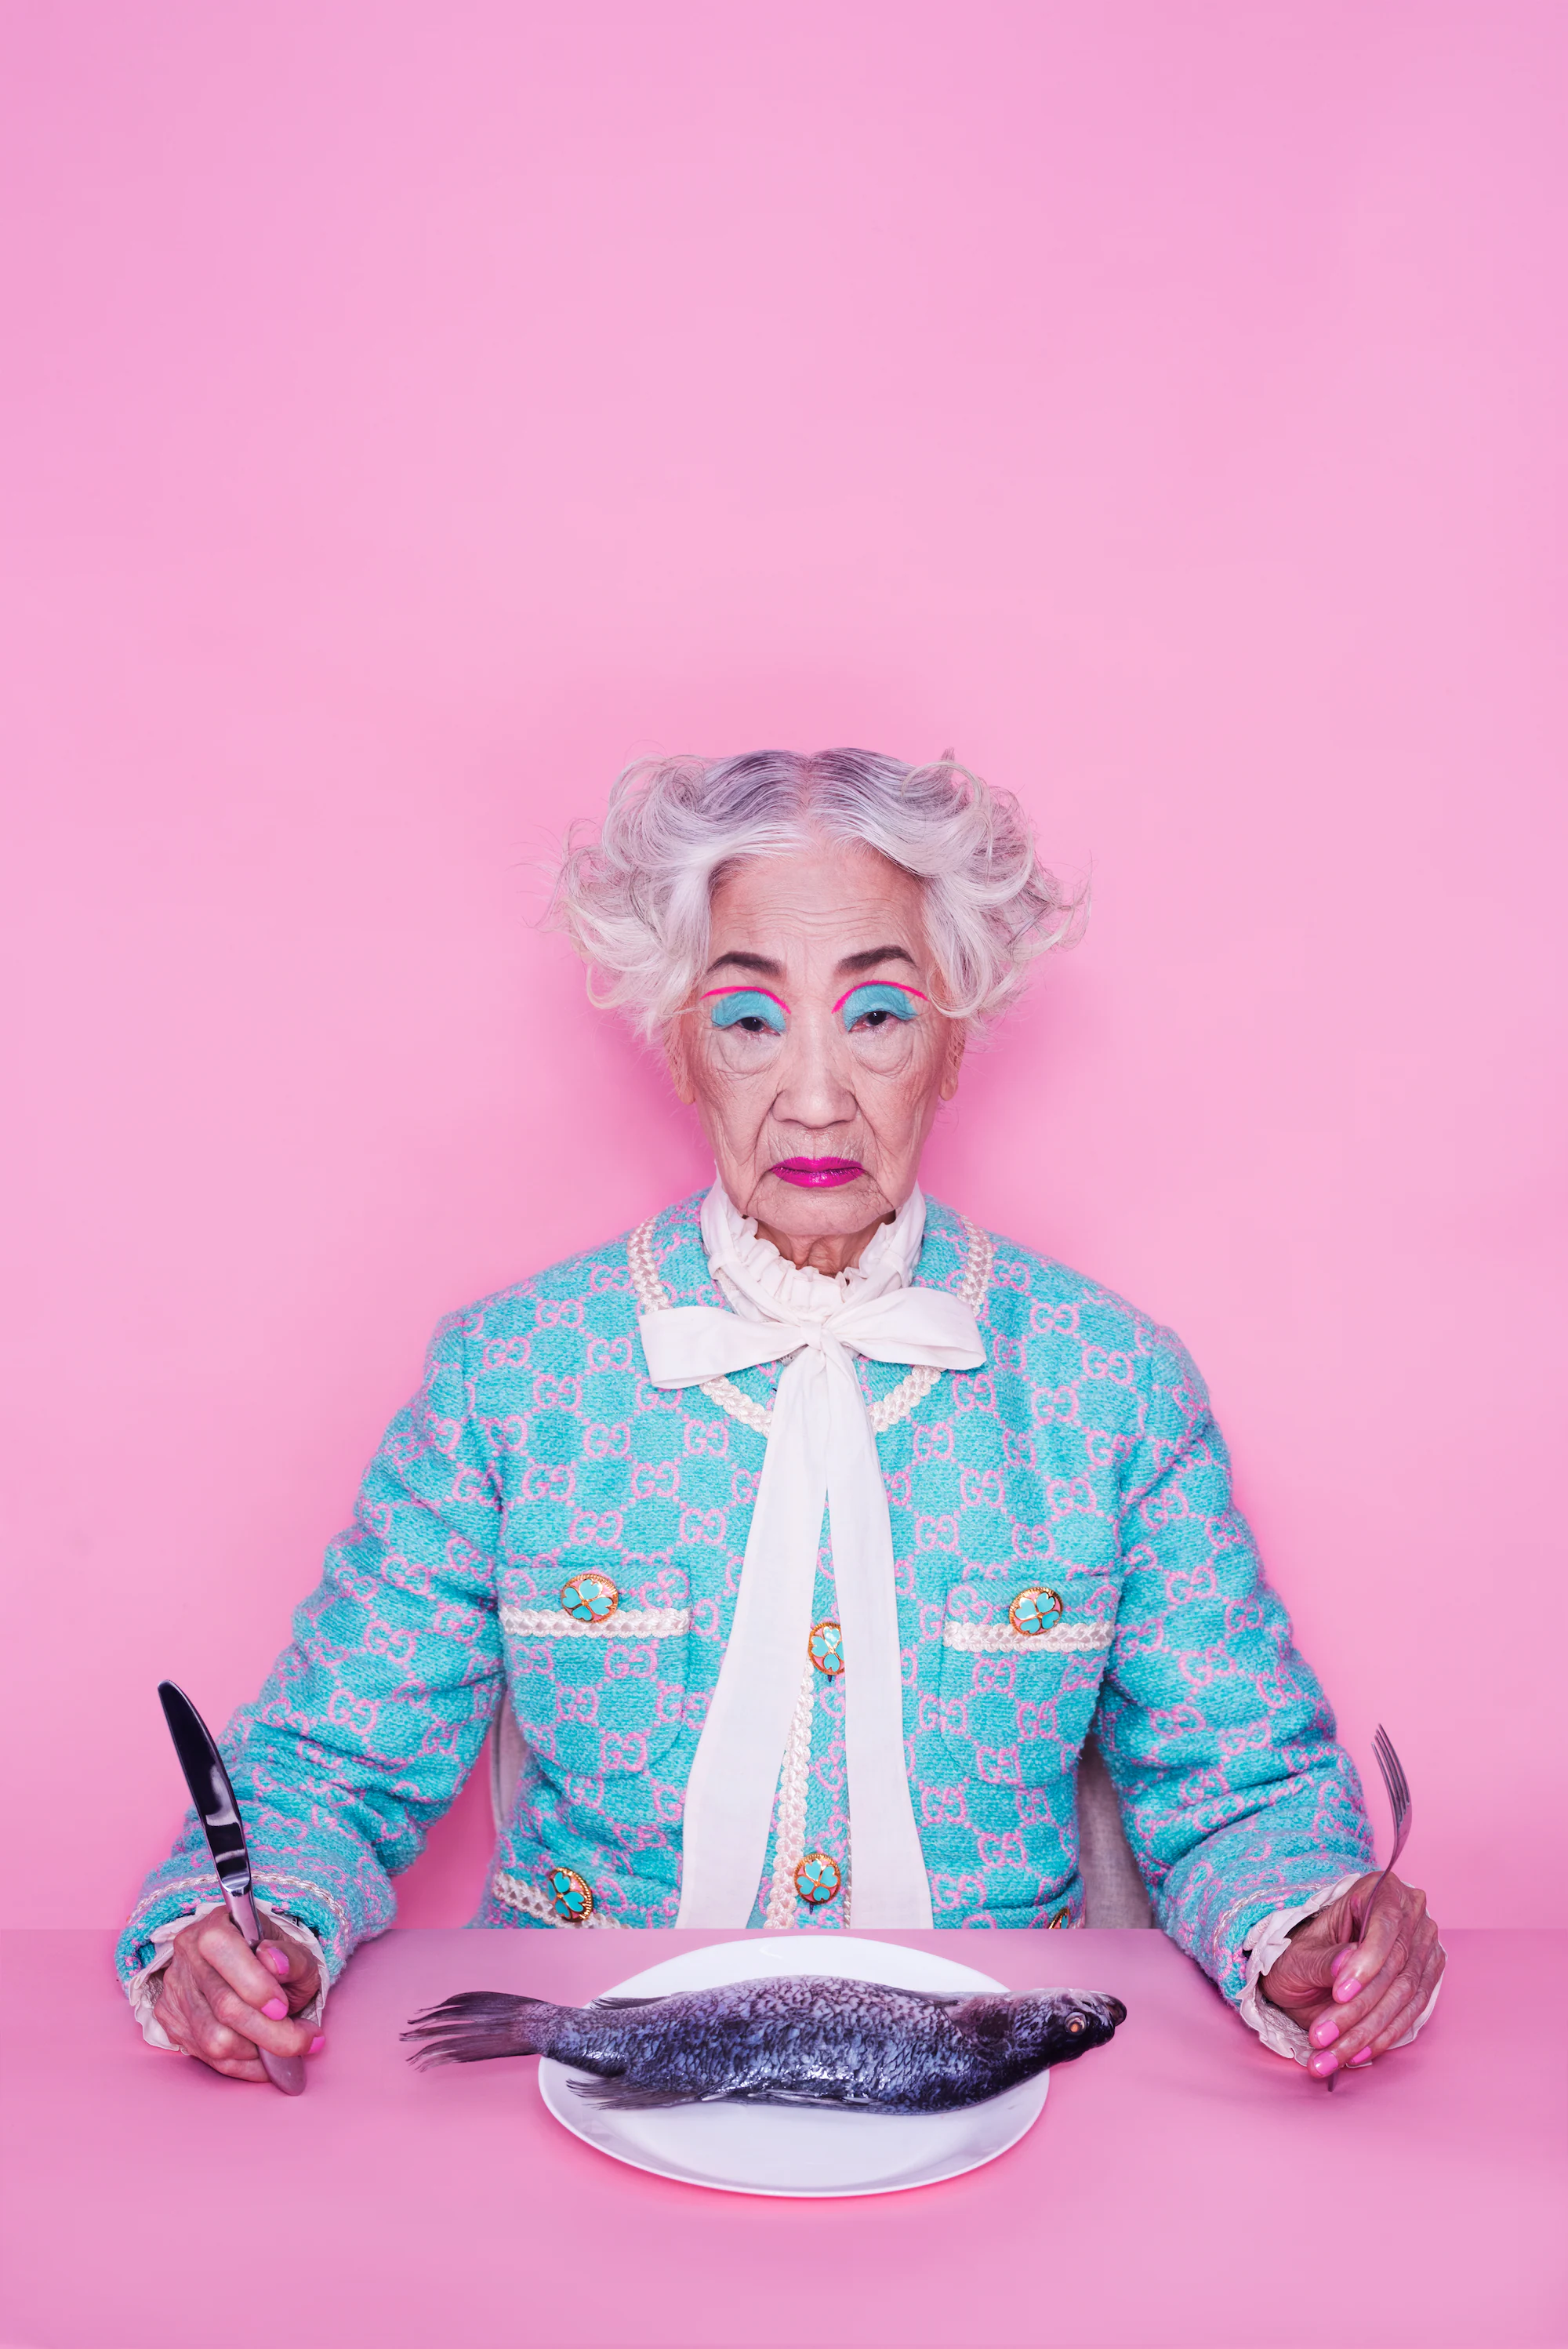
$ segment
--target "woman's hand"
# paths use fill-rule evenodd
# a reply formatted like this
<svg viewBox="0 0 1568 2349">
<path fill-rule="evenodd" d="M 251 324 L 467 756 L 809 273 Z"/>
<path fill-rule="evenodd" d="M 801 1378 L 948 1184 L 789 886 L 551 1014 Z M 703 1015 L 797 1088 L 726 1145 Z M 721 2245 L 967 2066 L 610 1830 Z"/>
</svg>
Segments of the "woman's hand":
<svg viewBox="0 0 1568 2349">
<path fill-rule="evenodd" d="M 229 2077 L 263 2083 L 267 2077 L 257 2051 L 261 2046 L 278 2055 L 305 2055 L 322 2045 L 314 2023 L 292 2020 L 316 1997 L 321 1973 L 314 1957 L 269 1919 L 263 1919 L 263 1942 L 253 1953 L 226 1912 L 214 1910 L 191 1923 L 176 1939 L 154 2000 L 158 2021 L 175 2046 Z"/>
<path fill-rule="evenodd" d="M 1264 1995 L 1305 2030 L 1314 2049 L 1306 2069 L 1324 2079 L 1339 2068 L 1362 2067 L 1402 2040 L 1424 2011 L 1444 1970 L 1445 1961 L 1423 1892 L 1389 1875 L 1368 1918 L 1367 1906 L 1378 1878 L 1370 1873 L 1294 1930 L 1285 1952 L 1259 1983 Z"/>
</svg>

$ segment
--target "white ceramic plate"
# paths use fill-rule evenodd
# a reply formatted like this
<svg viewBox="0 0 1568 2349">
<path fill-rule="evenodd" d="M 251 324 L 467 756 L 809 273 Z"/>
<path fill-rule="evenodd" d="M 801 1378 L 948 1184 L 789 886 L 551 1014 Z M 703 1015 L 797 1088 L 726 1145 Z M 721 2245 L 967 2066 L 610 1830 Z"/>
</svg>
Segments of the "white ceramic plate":
<svg viewBox="0 0 1568 2349">
<path fill-rule="evenodd" d="M 717 2103 L 642 2112 L 604 2110 L 573 2095 L 569 2083 L 588 2076 L 544 2058 L 539 2063 L 539 2087 L 548 2110 L 571 2133 L 619 2161 L 676 2180 L 725 2191 L 792 2197 L 845 2197 L 900 2191 L 958 2176 L 993 2160 L 1017 2142 L 1038 2116 L 1047 2095 L 1048 2071 L 985 2103 L 949 2115 L 899 2116 L 795 2107 Z M 921 1990 L 996 1991 L 1005 1986 L 972 1969 L 918 1949 L 833 1933 L 717 1944 L 683 1953 L 618 1983 L 608 1996 L 668 1993 L 773 1975 L 831 1974 Z"/>
</svg>

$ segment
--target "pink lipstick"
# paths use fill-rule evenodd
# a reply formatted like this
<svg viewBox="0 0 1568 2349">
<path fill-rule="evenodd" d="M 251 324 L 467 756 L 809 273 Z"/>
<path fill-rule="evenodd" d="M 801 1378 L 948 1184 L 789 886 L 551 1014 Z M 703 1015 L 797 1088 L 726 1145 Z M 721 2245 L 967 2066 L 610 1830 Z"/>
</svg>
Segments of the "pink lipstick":
<svg viewBox="0 0 1568 2349">
<path fill-rule="evenodd" d="M 812 1158 L 796 1157 L 777 1163 L 770 1171 L 780 1179 L 800 1187 L 820 1188 L 839 1187 L 860 1177 L 865 1170 L 859 1161 L 832 1157 Z"/>
</svg>

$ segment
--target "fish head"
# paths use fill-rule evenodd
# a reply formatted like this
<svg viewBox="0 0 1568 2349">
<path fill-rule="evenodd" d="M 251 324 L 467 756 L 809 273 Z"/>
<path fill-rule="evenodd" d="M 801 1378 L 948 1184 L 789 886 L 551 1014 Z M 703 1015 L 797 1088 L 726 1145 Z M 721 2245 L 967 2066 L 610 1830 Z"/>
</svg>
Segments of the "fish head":
<svg viewBox="0 0 1568 2349">
<path fill-rule="evenodd" d="M 1128 2013 L 1121 2000 L 1100 1992 L 1060 1989 L 1027 1991 L 975 1999 L 969 2007 L 970 2026 L 1033 2070 L 1067 2062 L 1109 2041 Z"/>
</svg>

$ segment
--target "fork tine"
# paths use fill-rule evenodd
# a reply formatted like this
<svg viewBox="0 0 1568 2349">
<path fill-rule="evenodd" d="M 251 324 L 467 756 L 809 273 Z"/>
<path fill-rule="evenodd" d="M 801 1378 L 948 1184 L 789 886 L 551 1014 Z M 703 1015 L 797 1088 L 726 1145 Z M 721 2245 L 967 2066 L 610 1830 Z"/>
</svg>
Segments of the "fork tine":
<svg viewBox="0 0 1568 2349">
<path fill-rule="evenodd" d="M 1395 1780 L 1395 1795 L 1401 1813 L 1408 1809 L 1410 1799 L 1408 1781 L 1402 1764 L 1390 1747 Z"/>
<path fill-rule="evenodd" d="M 1394 1837 L 1392 1853 L 1384 1873 L 1386 1877 L 1398 1858 L 1408 1839 L 1412 1806 L 1408 1781 L 1397 1751 L 1384 1726 L 1378 1723 L 1374 1738 L 1374 1750 L 1390 1805 Z"/>
<path fill-rule="evenodd" d="M 1401 1822 L 1410 1807 L 1408 1785 L 1405 1781 L 1402 1771 L 1397 1773 L 1393 1785 L 1392 1796 L 1396 1823 Z"/>
<path fill-rule="evenodd" d="M 1374 1737 L 1374 1749 L 1397 1825 L 1399 1813 L 1408 1806 L 1409 1797 L 1408 1783 L 1397 1752 L 1386 1730 L 1379 1723 Z"/>
</svg>

